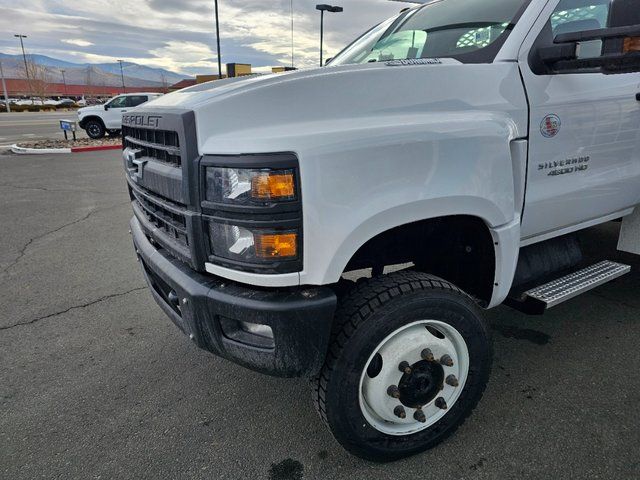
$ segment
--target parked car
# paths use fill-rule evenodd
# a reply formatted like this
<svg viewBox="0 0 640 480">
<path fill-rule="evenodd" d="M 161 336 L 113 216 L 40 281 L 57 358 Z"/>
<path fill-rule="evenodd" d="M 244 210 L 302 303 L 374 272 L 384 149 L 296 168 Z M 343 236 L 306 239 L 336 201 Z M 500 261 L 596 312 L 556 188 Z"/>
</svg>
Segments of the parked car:
<svg viewBox="0 0 640 480">
<path fill-rule="evenodd" d="M 78 120 L 80 128 L 84 129 L 89 137 L 95 139 L 103 138 L 106 133 L 118 135 L 122 127 L 122 116 L 130 110 L 151 100 L 160 97 L 162 93 L 131 93 L 117 96 L 111 99 L 103 105 L 89 106 L 78 109 Z"/>
<path fill-rule="evenodd" d="M 62 98 L 57 102 L 57 106 L 62 106 L 60 107 L 69 106 L 73 106 L 76 104 L 72 99 L 66 98 Z"/>
<path fill-rule="evenodd" d="M 32 105 L 39 106 L 45 105 L 42 99 L 36 98 L 24 98 L 22 99 L 16 100 L 13 104 L 21 106 L 28 106 Z"/>
</svg>

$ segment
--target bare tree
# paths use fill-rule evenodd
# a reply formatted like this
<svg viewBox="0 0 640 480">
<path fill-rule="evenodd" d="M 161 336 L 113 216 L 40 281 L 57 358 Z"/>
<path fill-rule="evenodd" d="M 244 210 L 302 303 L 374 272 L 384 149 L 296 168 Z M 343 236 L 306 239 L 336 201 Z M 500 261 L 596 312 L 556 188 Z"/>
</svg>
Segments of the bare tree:
<svg viewBox="0 0 640 480">
<path fill-rule="evenodd" d="M 160 72 L 160 78 L 162 86 L 162 93 L 166 94 L 167 92 L 168 94 L 168 82 L 164 73 L 165 72 Z"/>
<path fill-rule="evenodd" d="M 37 63 L 32 57 L 27 57 L 23 70 L 25 77 L 30 79 L 29 89 L 32 96 L 39 97 L 44 102 L 45 99 L 49 90 L 50 82 L 50 73 L 46 67 Z"/>
<path fill-rule="evenodd" d="M 93 84 L 92 73 L 92 68 L 91 66 L 87 66 L 85 74 L 85 83 L 86 87 L 85 92 L 86 98 L 92 98 L 92 88 Z"/>
</svg>

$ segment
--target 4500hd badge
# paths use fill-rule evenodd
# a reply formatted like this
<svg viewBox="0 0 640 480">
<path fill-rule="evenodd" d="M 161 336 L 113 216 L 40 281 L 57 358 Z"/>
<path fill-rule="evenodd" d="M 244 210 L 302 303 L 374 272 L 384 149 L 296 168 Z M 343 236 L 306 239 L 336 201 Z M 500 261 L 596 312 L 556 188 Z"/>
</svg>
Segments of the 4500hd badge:
<svg viewBox="0 0 640 480">
<path fill-rule="evenodd" d="M 581 157 L 576 157 L 558 161 L 540 163 L 538 166 L 538 171 L 548 171 L 547 176 L 554 176 L 573 173 L 587 170 L 589 168 L 590 156 L 583 156 Z"/>
</svg>

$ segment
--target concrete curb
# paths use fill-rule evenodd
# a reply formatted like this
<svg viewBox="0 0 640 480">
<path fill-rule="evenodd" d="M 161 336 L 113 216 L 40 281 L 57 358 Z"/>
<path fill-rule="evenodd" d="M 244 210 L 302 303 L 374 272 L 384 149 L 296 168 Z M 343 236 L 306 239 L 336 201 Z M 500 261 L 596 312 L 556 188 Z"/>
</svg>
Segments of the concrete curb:
<svg viewBox="0 0 640 480">
<path fill-rule="evenodd" d="M 57 148 L 37 149 L 20 147 L 14 144 L 10 148 L 11 151 L 16 154 L 59 154 L 78 153 L 108 150 L 119 150 L 123 147 L 120 145 L 94 146 L 65 148 Z"/>
<path fill-rule="evenodd" d="M 72 149 L 70 148 L 52 149 L 37 149 L 20 147 L 15 144 L 10 148 L 13 153 L 18 154 L 62 154 L 71 153 Z"/>
</svg>

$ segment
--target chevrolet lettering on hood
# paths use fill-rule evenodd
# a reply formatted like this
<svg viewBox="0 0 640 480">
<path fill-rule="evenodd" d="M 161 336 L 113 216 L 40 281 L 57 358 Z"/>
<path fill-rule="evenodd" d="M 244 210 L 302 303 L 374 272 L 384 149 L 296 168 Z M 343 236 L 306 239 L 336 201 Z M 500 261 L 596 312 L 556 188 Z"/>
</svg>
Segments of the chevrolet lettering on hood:
<svg viewBox="0 0 640 480">
<path fill-rule="evenodd" d="M 144 116 L 146 115 L 123 115 L 122 120 L 123 125 L 156 128 L 158 128 L 160 119 L 163 117 L 155 115 Z"/>
</svg>

